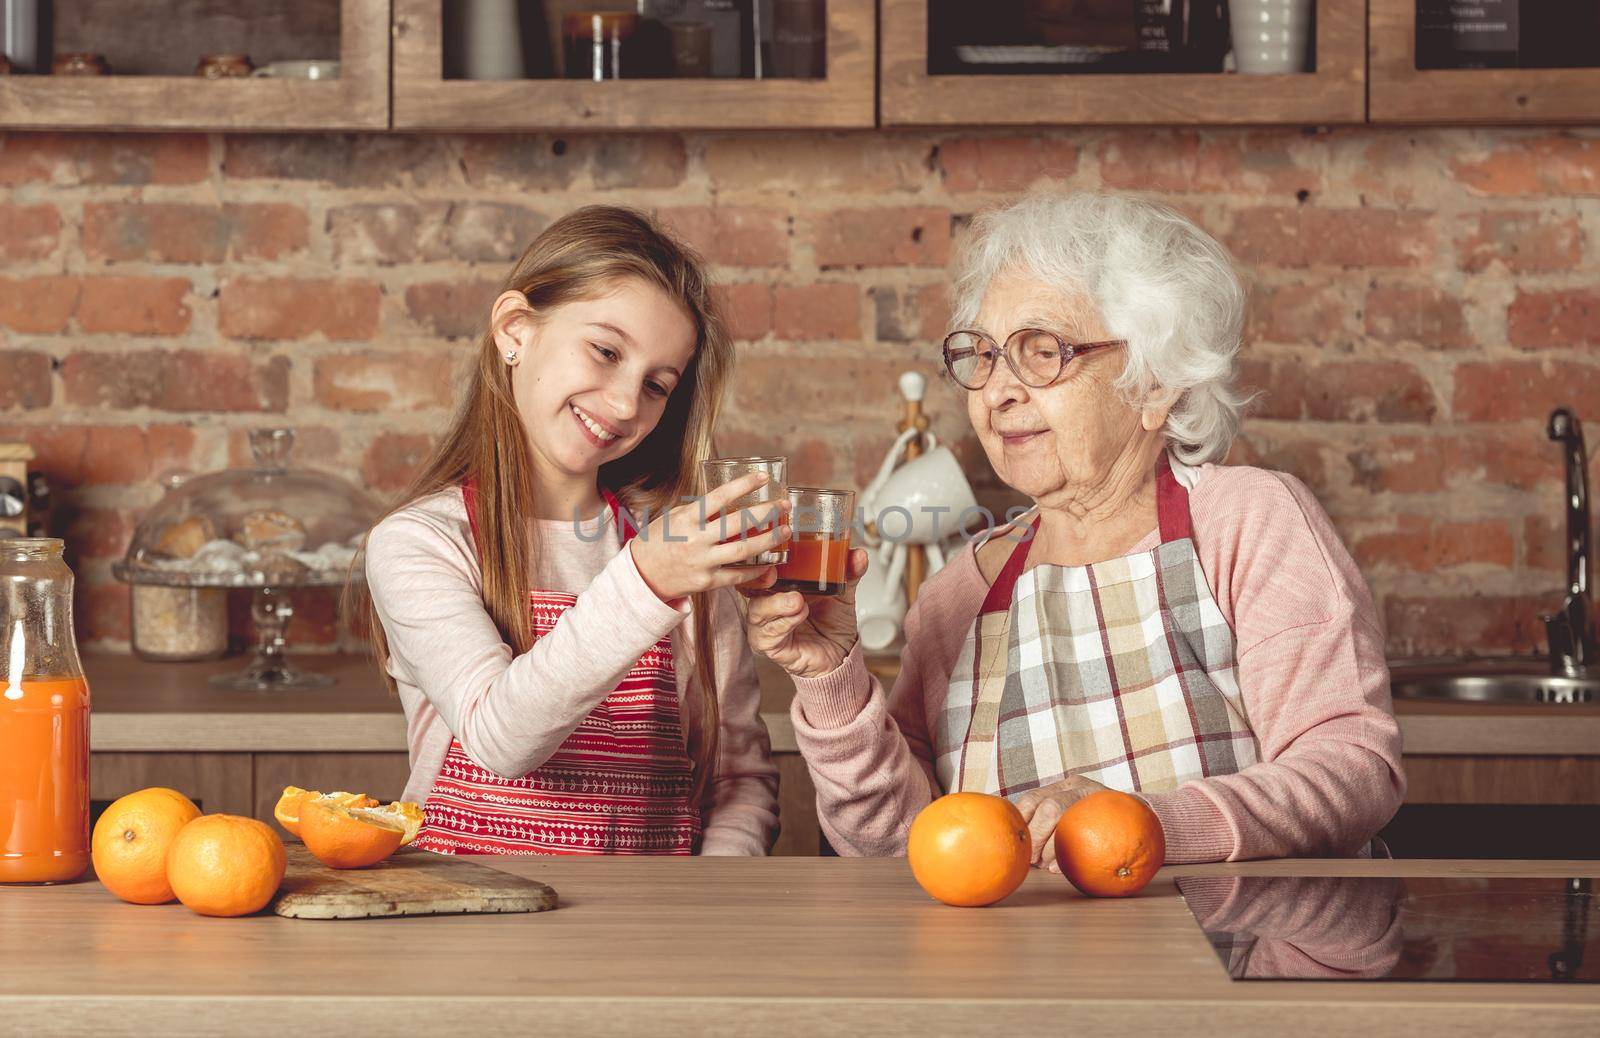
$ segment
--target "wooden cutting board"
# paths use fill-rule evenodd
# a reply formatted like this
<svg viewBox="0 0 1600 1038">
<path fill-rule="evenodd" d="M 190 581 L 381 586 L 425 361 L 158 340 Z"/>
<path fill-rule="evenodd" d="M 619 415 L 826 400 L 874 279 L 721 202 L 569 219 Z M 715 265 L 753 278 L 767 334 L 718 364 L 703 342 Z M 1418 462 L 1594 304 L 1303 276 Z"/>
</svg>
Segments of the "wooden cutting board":
<svg viewBox="0 0 1600 1038">
<path fill-rule="evenodd" d="M 537 912 L 557 908 L 557 893 L 546 884 L 501 872 L 462 858 L 403 848 L 378 865 L 362 869 L 336 870 L 320 864 L 299 842 L 289 842 L 286 876 L 271 908 L 280 916 L 308 919 L 336 919 L 439 914 Z"/>
</svg>

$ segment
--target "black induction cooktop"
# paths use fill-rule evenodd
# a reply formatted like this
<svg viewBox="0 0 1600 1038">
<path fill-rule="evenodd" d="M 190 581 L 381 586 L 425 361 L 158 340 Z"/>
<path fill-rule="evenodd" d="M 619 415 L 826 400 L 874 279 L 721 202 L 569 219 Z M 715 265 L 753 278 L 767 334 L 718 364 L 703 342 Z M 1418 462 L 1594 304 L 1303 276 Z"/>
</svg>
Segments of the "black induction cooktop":
<svg viewBox="0 0 1600 1038">
<path fill-rule="evenodd" d="M 1232 878 L 1182 878 L 1179 889 L 1231 978 L 1238 980 L 1326 980 L 1600 983 L 1600 917 L 1594 878 Z"/>
</svg>

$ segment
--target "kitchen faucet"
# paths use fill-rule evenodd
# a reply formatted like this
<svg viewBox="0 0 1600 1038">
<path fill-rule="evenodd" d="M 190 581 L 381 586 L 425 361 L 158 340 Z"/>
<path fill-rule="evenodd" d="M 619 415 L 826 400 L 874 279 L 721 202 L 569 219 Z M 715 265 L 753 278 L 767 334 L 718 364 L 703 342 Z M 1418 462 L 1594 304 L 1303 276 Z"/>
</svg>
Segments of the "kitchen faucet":
<svg viewBox="0 0 1600 1038">
<path fill-rule="evenodd" d="M 1563 443 L 1566 475 L 1567 557 L 1568 590 L 1560 612 L 1542 617 L 1546 626 L 1553 674 L 1573 678 L 1585 676 L 1590 667 L 1600 661 L 1600 652 L 1590 619 L 1589 571 L 1590 565 L 1590 516 L 1588 498 L 1586 448 L 1578 418 L 1565 408 L 1558 408 L 1549 415 L 1548 439 Z"/>
</svg>

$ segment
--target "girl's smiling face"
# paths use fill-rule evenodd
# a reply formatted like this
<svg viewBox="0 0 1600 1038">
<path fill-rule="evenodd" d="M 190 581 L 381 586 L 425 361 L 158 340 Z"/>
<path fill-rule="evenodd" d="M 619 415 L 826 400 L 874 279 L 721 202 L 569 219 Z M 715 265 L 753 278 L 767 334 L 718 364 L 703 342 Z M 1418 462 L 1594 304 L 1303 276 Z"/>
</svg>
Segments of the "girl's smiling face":
<svg viewBox="0 0 1600 1038">
<path fill-rule="evenodd" d="M 685 309 L 662 289 L 635 278 L 624 278 L 598 297 L 567 303 L 542 314 L 534 314 L 521 292 L 505 292 L 494 304 L 495 342 L 502 356 L 514 352 L 513 396 L 528 438 L 536 470 L 558 478 L 592 477 L 602 465 L 627 455 L 655 429 L 670 396 L 679 389 L 696 347 L 695 328 Z"/>
</svg>

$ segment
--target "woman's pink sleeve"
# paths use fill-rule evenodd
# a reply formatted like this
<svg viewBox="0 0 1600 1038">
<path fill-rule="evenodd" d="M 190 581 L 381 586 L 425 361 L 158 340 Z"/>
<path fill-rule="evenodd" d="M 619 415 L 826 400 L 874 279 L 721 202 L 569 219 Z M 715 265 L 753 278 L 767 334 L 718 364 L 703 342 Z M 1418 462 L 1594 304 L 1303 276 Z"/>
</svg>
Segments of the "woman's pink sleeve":
<svg viewBox="0 0 1600 1038">
<path fill-rule="evenodd" d="M 924 662 L 929 648 L 922 625 L 924 599 L 919 599 L 905 617 L 906 645 L 893 691 L 886 696 L 879 680 L 867 669 L 859 642 L 839 668 L 814 679 L 795 678 L 796 694 L 791 710 L 796 739 L 816 785 L 818 813 L 824 833 L 835 850 L 845 856 L 895 856 L 904 854 L 909 827 L 919 811 L 940 794 L 933 772 L 932 740 L 927 730 L 924 700 Z"/>
<path fill-rule="evenodd" d="M 1168 863 L 1356 854 L 1396 812 L 1405 791 L 1400 731 L 1392 710 L 1382 631 L 1366 584 L 1324 511 L 1304 485 L 1284 474 L 1249 468 L 1231 477 L 1230 504 L 1195 532 L 1203 565 L 1224 608 L 1231 604 L 1236 643 L 1237 677 L 1247 720 L 1259 745 L 1259 761 L 1236 773 L 1193 781 L 1167 793 L 1142 794 L 1159 815 L 1166 833 Z"/>
</svg>

